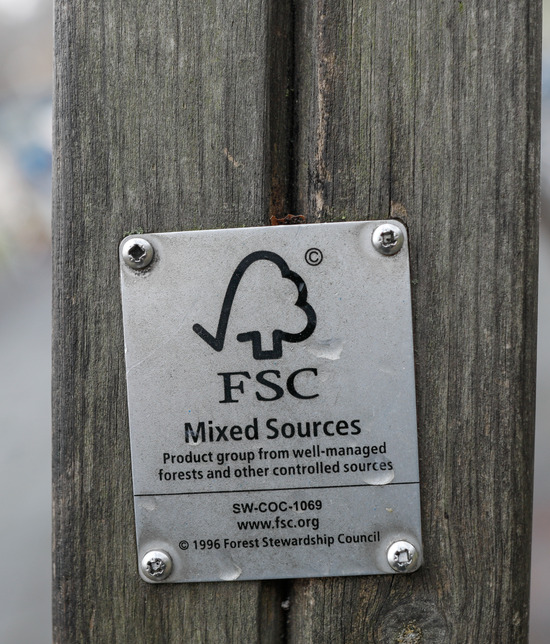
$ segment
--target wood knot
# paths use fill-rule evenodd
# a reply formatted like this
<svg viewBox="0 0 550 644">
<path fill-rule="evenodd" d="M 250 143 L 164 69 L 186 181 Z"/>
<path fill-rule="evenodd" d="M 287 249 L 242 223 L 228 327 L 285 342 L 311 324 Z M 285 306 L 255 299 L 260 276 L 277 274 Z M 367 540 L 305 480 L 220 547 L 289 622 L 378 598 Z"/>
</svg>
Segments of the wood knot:
<svg viewBox="0 0 550 644">
<path fill-rule="evenodd" d="M 421 627 L 415 622 L 411 622 L 406 625 L 397 637 L 394 644 L 420 644 L 424 641 L 423 634 Z"/>
</svg>

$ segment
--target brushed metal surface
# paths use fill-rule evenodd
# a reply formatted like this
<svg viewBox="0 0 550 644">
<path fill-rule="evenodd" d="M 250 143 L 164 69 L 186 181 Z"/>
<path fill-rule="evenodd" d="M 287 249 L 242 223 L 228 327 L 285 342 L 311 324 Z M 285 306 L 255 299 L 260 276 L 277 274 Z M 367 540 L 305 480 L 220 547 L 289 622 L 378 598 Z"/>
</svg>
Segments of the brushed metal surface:
<svg viewBox="0 0 550 644">
<path fill-rule="evenodd" d="M 159 583 L 376 574 L 395 574 L 386 559 L 389 546 L 402 539 L 414 545 L 422 559 L 413 346 L 407 231 L 399 221 L 391 222 L 400 228 L 406 242 L 397 254 L 385 257 L 373 247 L 372 233 L 382 221 L 164 233 L 139 235 L 154 247 L 154 259 L 146 269 L 134 270 L 120 261 L 138 554 L 138 562 L 151 550 L 167 551 L 173 562 L 172 573 Z"/>
</svg>

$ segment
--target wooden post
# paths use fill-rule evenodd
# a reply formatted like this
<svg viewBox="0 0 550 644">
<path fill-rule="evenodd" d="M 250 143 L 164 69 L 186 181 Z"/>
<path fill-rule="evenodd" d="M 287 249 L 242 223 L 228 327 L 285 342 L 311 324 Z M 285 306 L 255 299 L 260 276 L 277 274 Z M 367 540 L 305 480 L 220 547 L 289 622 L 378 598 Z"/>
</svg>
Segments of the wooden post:
<svg viewBox="0 0 550 644">
<path fill-rule="evenodd" d="M 406 3 L 402 0 L 164 1 L 57 0 L 54 214 L 54 638 L 56 642 L 382 642 L 527 642 L 533 451 L 538 200 L 540 40 L 541 8 L 539 0 L 476 0 Z M 413 575 L 149 586 L 137 575 L 117 251 L 118 243 L 126 233 L 261 225 L 290 211 L 315 222 L 401 217 L 408 224 L 411 243 L 425 565 Z"/>
</svg>

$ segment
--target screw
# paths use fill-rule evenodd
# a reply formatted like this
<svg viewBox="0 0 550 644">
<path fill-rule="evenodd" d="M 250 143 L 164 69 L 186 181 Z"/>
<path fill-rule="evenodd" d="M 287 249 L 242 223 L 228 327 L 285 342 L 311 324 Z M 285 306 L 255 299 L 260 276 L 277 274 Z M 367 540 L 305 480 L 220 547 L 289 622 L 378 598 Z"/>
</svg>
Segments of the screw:
<svg viewBox="0 0 550 644">
<path fill-rule="evenodd" d="M 152 246 L 147 240 L 140 238 L 130 238 L 122 245 L 122 257 L 127 266 L 134 269 L 142 269 L 148 266 L 152 261 L 154 254 L 154 250 Z"/>
<path fill-rule="evenodd" d="M 153 581 L 161 581 L 167 578 L 171 574 L 172 568 L 172 559 L 166 552 L 159 550 L 153 550 L 146 553 L 146 554 L 141 561 L 141 569 L 144 575 L 149 579 Z"/>
<path fill-rule="evenodd" d="M 387 552 L 387 559 L 390 566 L 395 572 L 413 572 L 419 567 L 419 554 L 415 546 L 409 542 L 405 541 L 397 541 L 390 545 Z"/>
<path fill-rule="evenodd" d="M 372 237 L 372 242 L 375 249 L 380 253 L 384 255 L 394 255 L 400 251 L 404 242 L 404 235 L 401 228 L 393 224 L 387 223 L 377 227 L 374 231 Z"/>
</svg>

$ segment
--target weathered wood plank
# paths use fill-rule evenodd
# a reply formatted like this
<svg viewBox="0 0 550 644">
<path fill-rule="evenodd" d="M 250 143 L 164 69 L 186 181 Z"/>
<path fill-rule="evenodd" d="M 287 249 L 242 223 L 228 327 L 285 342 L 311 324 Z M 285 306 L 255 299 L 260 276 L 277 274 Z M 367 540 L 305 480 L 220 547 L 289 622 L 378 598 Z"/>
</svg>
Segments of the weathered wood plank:
<svg viewBox="0 0 550 644">
<path fill-rule="evenodd" d="M 308 213 L 311 222 L 398 216 L 408 224 L 411 239 L 425 563 L 413 576 L 296 581 L 293 588 L 289 624 L 289 642 L 523 642 L 527 641 L 534 411 L 536 295 L 538 210 L 540 3 L 524 0 L 409 3 L 398 0 L 372 0 L 299 2 L 297 69 L 299 131 L 296 172 L 298 211 Z"/>
<path fill-rule="evenodd" d="M 130 3 L 111 0 L 58 0 L 56 7 L 56 97 L 54 205 L 54 546 L 54 636 L 56 642 L 276 642 L 282 625 L 278 584 L 251 583 L 149 586 L 137 576 L 118 268 L 118 243 L 130 230 L 162 231 L 264 224 L 270 207 L 276 213 L 286 205 L 271 197 L 272 184 L 277 193 L 287 195 L 286 98 L 277 98 L 273 112 L 269 96 L 287 83 L 276 70 L 289 67 L 287 50 L 269 30 L 274 23 L 285 37 L 285 15 L 266 1 L 139 0 Z M 285 149 L 282 159 L 269 152 Z"/>
<path fill-rule="evenodd" d="M 398 0 L 248 2 L 138 1 L 132 5 L 105 0 L 57 0 L 56 35 L 57 69 L 54 258 L 54 454 L 55 640 L 61 642 L 232 642 L 279 641 L 280 635 L 294 642 L 520 642 L 526 639 L 534 392 L 534 344 L 537 230 L 539 1 L 489 0 L 411 4 Z M 399 216 L 408 223 L 411 239 L 425 550 L 424 569 L 410 576 L 295 581 L 288 614 L 279 609 L 288 585 L 249 583 L 149 586 L 137 579 L 116 246 L 125 233 L 140 228 L 157 231 L 261 224 L 289 210 L 317 221 Z"/>
</svg>

